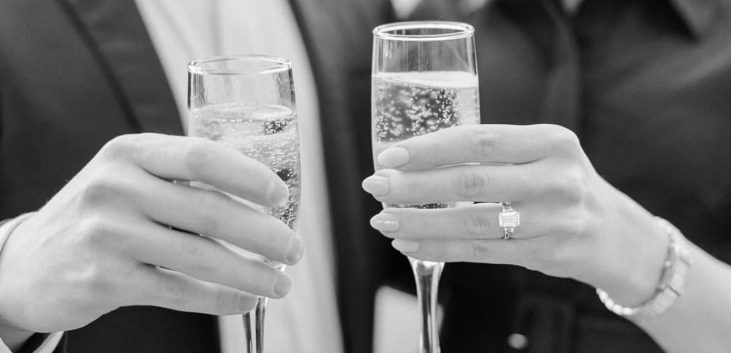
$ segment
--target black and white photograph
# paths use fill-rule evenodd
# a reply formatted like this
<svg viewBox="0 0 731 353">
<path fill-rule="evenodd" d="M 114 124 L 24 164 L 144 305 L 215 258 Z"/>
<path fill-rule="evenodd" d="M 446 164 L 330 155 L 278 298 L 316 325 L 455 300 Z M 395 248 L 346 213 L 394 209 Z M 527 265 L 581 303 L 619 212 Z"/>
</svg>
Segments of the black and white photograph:
<svg viewBox="0 0 731 353">
<path fill-rule="evenodd" d="M 731 353 L 731 0 L 0 0 L 0 353 Z"/>
</svg>

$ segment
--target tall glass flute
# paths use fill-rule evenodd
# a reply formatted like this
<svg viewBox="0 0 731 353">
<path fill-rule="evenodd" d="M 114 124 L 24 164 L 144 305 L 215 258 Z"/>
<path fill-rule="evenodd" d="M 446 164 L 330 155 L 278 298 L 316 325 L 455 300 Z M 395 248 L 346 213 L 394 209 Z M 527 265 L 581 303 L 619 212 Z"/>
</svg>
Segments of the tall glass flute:
<svg viewBox="0 0 731 353">
<path fill-rule="evenodd" d="M 300 155 L 294 89 L 290 62 L 285 59 L 265 56 L 242 56 L 238 57 L 221 57 L 191 62 L 188 67 L 188 105 L 190 113 L 188 135 L 202 137 L 228 145 L 268 166 L 286 183 L 289 189 L 289 198 L 286 206 L 279 208 L 266 208 L 243 200 L 239 200 L 279 219 L 291 228 L 295 229 L 300 199 Z M 243 316 L 246 335 L 247 353 L 263 353 L 264 322 L 267 298 L 261 296 L 254 311 Z M 284 270 L 285 265 L 262 259 L 276 268 Z"/>
<path fill-rule="evenodd" d="M 402 22 L 383 25 L 374 29 L 372 80 L 372 141 L 375 169 L 381 169 L 376 160 L 379 153 L 396 143 L 412 137 L 426 134 L 454 126 L 479 123 L 479 99 L 475 49 L 474 44 L 474 30 L 470 25 L 452 22 Z M 444 263 L 419 260 L 409 257 L 417 286 L 417 292 L 421 313 L 420 353 L 440 353 L 436 315 L 438 283 Z M 410 205 L 384 204 L 384 207 L 446 208 L 459 206 L 461 202 L 439 202 L 430 204 Z"/>
</svg>

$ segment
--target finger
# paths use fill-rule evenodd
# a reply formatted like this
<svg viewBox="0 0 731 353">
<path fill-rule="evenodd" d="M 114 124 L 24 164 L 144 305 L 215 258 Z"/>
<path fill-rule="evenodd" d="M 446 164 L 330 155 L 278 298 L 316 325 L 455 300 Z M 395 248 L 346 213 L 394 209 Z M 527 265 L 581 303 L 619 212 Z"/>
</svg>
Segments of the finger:
<svg viewBox="0 0 731 353">
<path fill-rule="evenodd" d="M 143 263 L 160 266 L 183 273 L 201 280 L 219 284 L 257 295 L 278 298 L 284 297 L 289 291 L 291 287 L 291 281 L 288 275 L 271 267 L 258 258 L 247 256 L 221 243 L 207 237 L 178 232 L 162 226 L 145 227 L 139 230 L 140 241 L 133 242 L 137 245 L 131 245 L 131 256 Z"/>
<path fill-rule="evenodd" d="M 422 170 L 445 166 L 470 163 L 488 163 L 519 164 L 530 163 L 552 155 L 558 149 L 571 148 L 579 145 L 576 136 L 570 131 L 557 125 L 530 125 L 526 126 L 510 125 L 463 125 L 408 139 L 400 142 L 382 151 L 376 151 L 378 165 L 383 168 L 397 168 L 401 170 Z"/>
<path fill-rule="evenodd" d="M 228 287 L 195 279 L 177 272 L 145 265 L 131 277 L 126 291 L 130 305 L 149 305 L 167 308 L 180 311 L 203 313 L 218 315 L 242 314 L 251 311 L 255 306 L 257 297 L 253 295 Z"/>
<path fill-rule="evenodd" d="M 526 266 L 528 256 L 536 252 L 543 242 L 538 238 L 533 239 L 520 239 L 500 240 L 496 239 L 476 240 L 431 240 L 417 241 L 396 239 L 392 242 L 392 246 L 407 256 L 429 261 L 454 262 L 471 262 L 495 264 L 510 264 Z"/>
<path fill-rule="evenodd" d="M 363 188 L 381 202 L 396 204 L 419 204 L 452 201 L 469 201 L 492 202 L 508 201 L 515 202 L 524 200 L 528 198 L 534 199 L 551 191 L 550 176 L 537 174 L 538 170 L 530 165 L 507 165 L 493 166 L 459 166 L 414 172 L 402 172 L 391 169 L 384 169 L 365 179 L 363 183 Z"/>
<path fill-rule="evenodd" d="M 389 208 L 385 209 L 371 219 L 371 226 L 380 231 L 387 237 L 408 240 L 431 240 L 484 239 L 502 239 L 505 231 L 499 225 L 499 214 L 502 210 L 501 204 L 483 203 L 453 208 L 435 209 L 400 208 Z M 550 224 L 543 223 L 544 217 L 533 217 L 540 214 L 540 210 L 519 204 L 512 204 L 513 208 L 519 211 L 521 225 L 515 228 L 512 238 L 528 238 L 549 230 Z"/>
<path fill-rule="evenodd" d="M 224 240 L 238 247 L 276 261 L 291 265 L 299 261 L 303 253 L 303 246 L 292 230 L 279 220 L 243 204 L 220 192 L 166 182 L 161 180 L 153 180 L 145 189 L 150 191 L 138 197 L 143 212 L 150 218 L 162 224 Z"/>
<path fill-rule="evenodd" d="M 200 181 L 222 190 L 259 204 L 272 206 L 281 205 L 287 200 L 288 192 L 286 185 L 276 174 L 264 165 L 225 145 L 200 138 L 154 134 L 139 134 L 137 135 L 128 135 L 113 140 L 106 149 L 115 152 L 120 150 L 132 159 L 134 163 L 149 173 L 164 179 L 172 179 L 194 181 Z"/>
</svg>

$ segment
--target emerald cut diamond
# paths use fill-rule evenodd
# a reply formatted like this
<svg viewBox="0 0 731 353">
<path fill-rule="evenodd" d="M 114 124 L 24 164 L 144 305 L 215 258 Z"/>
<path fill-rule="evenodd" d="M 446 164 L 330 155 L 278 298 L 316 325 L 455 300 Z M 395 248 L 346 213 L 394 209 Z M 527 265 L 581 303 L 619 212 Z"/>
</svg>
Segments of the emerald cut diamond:
<svg viewBox="0 0 731 353">
<path fill-rule="evenodd" d="M 520 225 L 520 216 L 519 212 L 515 210 L 508 204 L 503 203 L 503 210 L 498 214 L 499 226 L 503 228 L 514 229 Z"/>
</svg>

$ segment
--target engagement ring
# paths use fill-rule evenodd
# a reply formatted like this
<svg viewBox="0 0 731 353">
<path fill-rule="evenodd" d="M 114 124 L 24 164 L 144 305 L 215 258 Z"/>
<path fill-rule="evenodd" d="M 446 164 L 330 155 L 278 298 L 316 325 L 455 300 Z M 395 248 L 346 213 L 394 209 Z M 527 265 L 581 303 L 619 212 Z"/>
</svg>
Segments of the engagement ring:
<svg viewBox="0 0 731 353">
<path fill-rule="evenodd" d="M 502 210 L 498 214 L 499 227 L 503 228 L 504 233 L 502 239 L 507 240 L 511 239 L 512 235 L 513 235 L 515 230 L 520 224 L 520 213 L 511 207 L 510 202 L 501 202 Z"/>
</svg>

